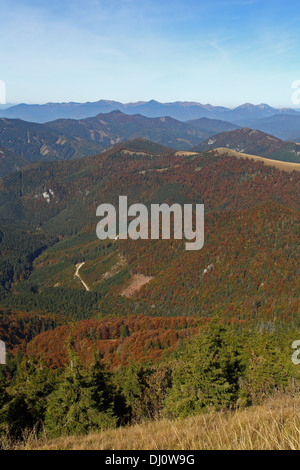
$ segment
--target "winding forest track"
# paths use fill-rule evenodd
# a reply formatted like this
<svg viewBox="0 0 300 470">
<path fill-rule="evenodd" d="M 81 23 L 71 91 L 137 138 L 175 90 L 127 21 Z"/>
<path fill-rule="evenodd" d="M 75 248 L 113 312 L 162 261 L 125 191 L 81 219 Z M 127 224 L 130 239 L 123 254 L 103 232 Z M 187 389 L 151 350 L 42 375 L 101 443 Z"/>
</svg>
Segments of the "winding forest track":
<svg viewBox="0 0 300 470">
<path fill-rule="evenodd" d="M 84 282 L 79 273 L 80 268 L 86 263 L 84 262 L 76 264 L 76 269 L 75 276 L 78 277 L 81 282 L 87 291 L 91 291 L 90 290 L 86 283 Z"/>
</svg>

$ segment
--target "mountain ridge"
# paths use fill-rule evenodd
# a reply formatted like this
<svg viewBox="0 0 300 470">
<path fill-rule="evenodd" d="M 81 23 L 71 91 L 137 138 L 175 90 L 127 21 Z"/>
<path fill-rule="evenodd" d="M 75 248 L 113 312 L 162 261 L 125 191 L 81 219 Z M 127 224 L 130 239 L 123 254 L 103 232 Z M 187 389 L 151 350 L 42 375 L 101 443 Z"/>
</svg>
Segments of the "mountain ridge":
<svg viewBox="0 0 300 470">
<path fill-rule="evenodd" d="M 267 133 L 271 134 L 283 140 L 295 141 L 299 141 L 300 131 L 300 115 L 291 115 L 283 113 L 281 114 L 276 114 L 272 116 L 264 118 L 258 119 L 245 119 L 238 122 L 240 127 L 248 127 Z"/>
<path fill-rule="evenodd" d="M 68 137 L 55 132 L 43 124 L 27 122 L 20 119 L 16 119 L 0 118 L 0 145 L 14 152 L 31 163 L 42 160 L 57 160 L 75 158 L 82 156 L 87 156 L 100 150 L 95 146 L 90 142 L 86 141 L 81 141 L 73 136 Z"/>
<path fill-rule="evenodd" d="M 254 105 L 250 103 L 243 104 L 232 109 L 221 106 L 216 106 L 190 101 L 179 101 L 164 103 L 155 100 L 124 103 L 117 101 L 101 99 L 95 102 L 78 103 L 74 102 L 64 103 L 28 104 L 22 103 L 0 111 L 0 117 L 21 118 L 25 120 L 42 123 L 62 118 L 81 119 L 94 116 L 100 113 L 104 113 L 113 111 L 117 109 L 128 114 L 141 114 L 147 117 L 156 117 L 169 116 L 182 121 L 207 117 L 235 122 L 242 119 L 248 118 L 261 118 L 282 113 L 294 115 L 300 115 L 299 111 L 289 108 L 274 108 L 265 104 Z"/>
<path fill-rule="evenodd" d="M 285 142 L 269 134 L 249 128 L 245 127 L 235 130 L 226 132 L 222 132 L 211 137 L 193 148 L 192 151 L 201 152 L 216 148 L 227 148 L 241 153 L 254 155 L 270 159 L 296 163 L 300 163 L 300 145 L 292 142 Z"/>
<path fill-rule="evenodd" d="M 117 110 L 80 120 L 70 119 L 60 119 L 42 124 L 24 121 L 20 119 L 0 118 L 0 145 L 14 153 L 15 157 L 11 156 L 12 161 L 19 158 L 19 168 L 23 160 L 33 163 L 38 161 L 65 160 L 84 157 L 98 153 L 122 141 L 132 140 L 138 138 L 146 139 L 159 145 L 179 150 L 187 150 L 201 141 L 220 130 L 236 128 L 236 126 L 220 121 L 206 119 L 191 123 L 185 123 L 167 116 L 156 118 L 149 118 L 139 114 L 129 115 Z M 7 170 L 12 171 L 18 167 L 11 164 L 6 166 Z M 8 172 L 0 167 L 0 177 Z"/>
</svg>

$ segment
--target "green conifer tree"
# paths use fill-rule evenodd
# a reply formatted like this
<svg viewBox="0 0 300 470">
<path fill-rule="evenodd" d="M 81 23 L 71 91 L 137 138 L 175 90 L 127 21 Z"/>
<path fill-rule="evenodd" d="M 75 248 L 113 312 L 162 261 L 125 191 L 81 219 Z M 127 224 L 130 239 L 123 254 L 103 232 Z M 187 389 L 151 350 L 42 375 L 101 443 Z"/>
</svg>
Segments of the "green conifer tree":
<svg viewBox="0 0 300 470">
<path fill-rule="evenodd" d="M 116 426 L 117 420 L 113 412 L 113 401 L 112 390 L 109 385 L 108 376 L 102 365 L 97 362 L 90 370 L 84 369 L 80 364 L 78 359 L 73 352 L 71 359 L 71 363 L 66 369 L 57 390 L 54 391 L 50 397 L 46 413 L 45 422 L 45 429 L 49 436 L 56 437 L 62 435 L 81 434 Z"/>
<path fill-rule="evenodd" d="M 169 415 L 174 416 L 187 416 L 191 414 L 197 413 L 208 407 L 220 408 L 229 406 L 237 401 L 238 395 L 238 384 L 242 369 L 242 365 L 240 361 L 238 353 L 232 345 L 230 339 L 229 330 L 221 324 L 218 318 L 212 320 L 208 333 L 204 329 L 200 329 L 199 335 L 180 352 L 177 357 L 177 363 L 175 364 L 172 376 L 172 385 L 166 399 L 166 410 Z"/>
</svg>

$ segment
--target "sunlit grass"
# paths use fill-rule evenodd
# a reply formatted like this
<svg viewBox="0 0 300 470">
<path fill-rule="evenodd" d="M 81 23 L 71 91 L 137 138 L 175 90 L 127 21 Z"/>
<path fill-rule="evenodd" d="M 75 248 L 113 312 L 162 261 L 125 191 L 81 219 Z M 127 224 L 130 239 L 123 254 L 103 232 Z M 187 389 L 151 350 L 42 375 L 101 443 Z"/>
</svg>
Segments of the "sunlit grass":
<svg viewBox="0 0 300 470">
<path fill-rule="evenodd" d="M 172 420 L 164 419 L 82 436 L 66 437 L 54 440 L 38 439 L 33 435 L 29 435 L 22 449 L 61 450 L 73 449 L 87 450 L 198 450 L 300 450 L 300 396 L 292 397 L 285 395 L 279 395 L 268 400 L 262 405 L 234 411 L 212 412 L 180 420 Z"/>
</svg>

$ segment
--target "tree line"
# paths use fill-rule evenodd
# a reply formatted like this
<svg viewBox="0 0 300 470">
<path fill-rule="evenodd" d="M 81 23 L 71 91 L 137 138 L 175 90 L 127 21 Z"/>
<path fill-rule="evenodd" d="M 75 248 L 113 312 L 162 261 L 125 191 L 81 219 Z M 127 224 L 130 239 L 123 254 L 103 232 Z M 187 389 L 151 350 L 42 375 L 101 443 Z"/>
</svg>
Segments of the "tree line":
<svg viewBox="0 0 300 470">
<path fill-rule="evenodd" d="M 225 325 L 218 317 L 208 325 L 202 325 L 194 337 L 183 344 L 174 352 L 166 354 L 160 361 L 135 362 L 111 371 L 97 352 L 91 366 L 83 365 L 75 350 L 72 335 L 68 339 L 69 360 L 65 367 L 49 368 L 43 359 L 37 359 L 26 355 L 20 359 L 14 370 L 9 365 L 0 367 L 0 435 L 3 443 L 6 438 L 21 439 L 25 431 L 34 429 L 37 434 L 45 433 L 49 437 L 89 433 L 149 419 L 184 417 L 206 412 L 212 409 L 230 409 L 258 404 L 277 391 L 288 393 L 299 393 L 300 379 L 300 368 L 291 362 L 291 344 L 299 335 L 299 325 L 283 329 L 264 324 L 243 328 L 237 325 Z"/>
</svg>

